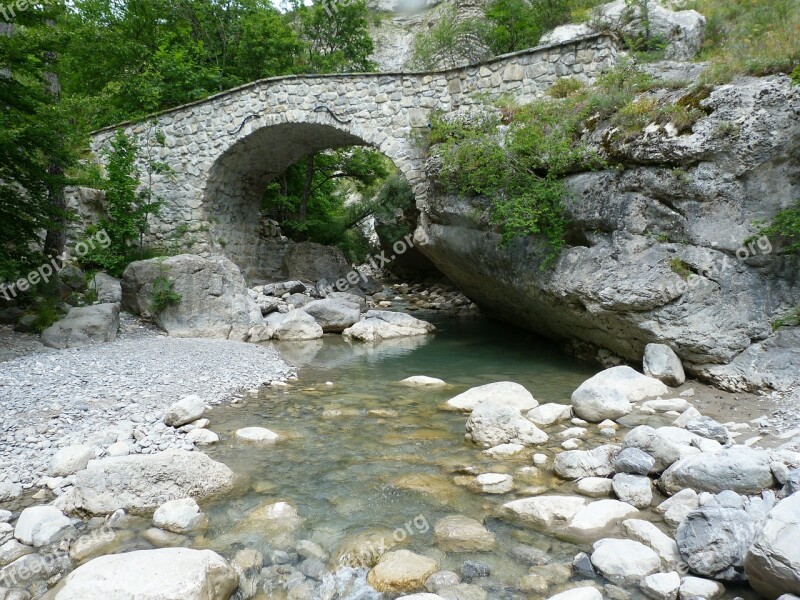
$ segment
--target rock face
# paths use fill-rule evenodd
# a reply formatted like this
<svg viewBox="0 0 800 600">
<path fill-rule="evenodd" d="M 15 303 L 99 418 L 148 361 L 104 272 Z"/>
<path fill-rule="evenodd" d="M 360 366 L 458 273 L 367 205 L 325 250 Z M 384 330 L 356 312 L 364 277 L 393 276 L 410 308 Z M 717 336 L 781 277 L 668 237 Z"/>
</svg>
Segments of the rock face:
<svg viewBox="0 0 800 600">
<path fill-rule="evenodd" d="M 527 389 L 519 384 L 512 382 L 498 382 L 472 388 L 454 397 L 447 401 L 448 408 L 469 412 L 473 410 L 480 401 L 488 401 L 509 406 L 521 412 L 537 407 L 538 403 Z"/>
<path fill-rule="evenodd" d="M 138 551 L 99 557 L 81 566 L 72 573 L 52 592 L 46 596 L 47 600 L 86 600 L 92 598 L 102 598 L 106 600 L 229 600 L 239 584 L 239 577 L 231 566 L 219 555 L 209 550 L 195 550 L 183 548 L 168 548 L 164 549 Z"/>
<path fill-rule="evenodd" d="M 97 299 L 100 303 L 120 303 L 122 298 L 122 289 L 120 280 L 105 273 L 99 273 L 88 283 L 88 288 L 96 293 Z"/>
<path fill-rule="evenodd" d="M 767 452 L 742 446 L 734 446 L 714 453 L 704 453 L 682 458 L 665 471 L 659 481 L 659 487 L 665 492 L 671 495 L 686 488 L 714 493 L 731 490 L 741 494 L 757 494 L 776 485 L 770 466 L 771 460 Z"/>
<path fill-rule="evenodd" d="M 91 306 L 72 308 L 64 319 L 57 322 L 42 332 L 41 340 L 46 346 L 61 349 L 84 346 L 94 343 L 101 343 L 115 341 L 119 327 L 119 306 L 115 304 L 101 304 Z"/>
<path fill-rule="evenodd" d="M 672 387 L 677 387 L 683 384 L 686 378 L 682 364 L 679 358 L 670 347 L 663 344 L 648 344 L 645 348 L 643 363 L 644 372 L 647 376 L 655 378 Z"/>
<path fill-rule="evenodd" d="M 539 429 L 531 422 L 524 418 L 517 409 L 490 401 L 485 401 L 477 404 L 471 414 L 466 426 L 467 431 L 466 438 L 483 447 L 488 448 L 504 444 L 519 444 L 525 446 L 530 446 L 545 443 L 548 439 L 548 435 Z"/>
<path fill-rule="evenodd" d="M 190 497 L 201 501 L 214 498 L 230 490 L 234 482 L 234 474 L 228 467 L 199 452 L 170 451 L 157 454 L 108 458 L 92 462 L 87 469 L 77 473 L 74 489 L 59 497 L 56 504 L 67 512 L 85 512 L 97 515 L 109 514 L 121 508 L 131 513 L 149 515 L 165 502 Z"/>
<path fill-rule="evenodd" d="M 311 242 L 292 244 L 284 257 L 283 267 L 286 274 L 289 278 L 308 282 L 315 282 L 324 279 L 334 283 L 346 275 L 351 268 L 344 255 L 340 249 L 332 246 L 327 246 Z"/>
<path fill-rule="evenodd" d="M 800 595 L 800 546 L 797 542 L 800 535 L 800 494 L 796 493 L 777 504 L 771 511 L 745 557 L 744 568 L 752 587 L 761 594 L 771 600 L 783 594 Z"/>
<path fill-rule="evenodd" d="M 689 60 L 700 51 L 704 35 L 706 20 L 701 14 L 693 10 L 673 11 L 666 8 L 654 0 L 647 0 L 648 12 L 646 16 L 652 37 L 660 39 L 667 43 L 665 57 L 670 60 Z M 639 7 L 634 8 L 623 0 L 619 0 L 595 8 L 589 23 L 562 25 L 541 37 L 540 44 L 560 43 L 589 35 L 598 30 L 612 30 L 627 38 L 636 38 L 645 36 L 645 17 Z"/>
<path fill-rule="evenodd" d="M 436 328 L 431 324 L 403 313 L 375 310 L 370 310 L 364 315 L 363 319 L 351 327 L 346 329 L 342 333 L 344 337 L 359 341 L 371 342 L 402 337 L 422 335 L 434 332 Z"/>
<path fill-rule="evenodd" d="M 684 369 L 732 389 L 763 389 L 770 385 L 783 389 L 792 372 L 797 382 L 797 335 L 770 328 L 777 310 L 797 305 L 800 294 L 797 260 L 779 256 L 765 238 L 748 249 L 743 242 L 754 233 L 753 221 L 770 221 L 779 210 L 791 206 L 798 196 L 797 178 L 800 155 L 800 89 L 782 75 L 744 80 L 716 88 L 700 103 L 707 114 L 686 135 L 671 135 L 663 129 L 634 135 L 630 140 L 607 141 L 608 126 L 600 125 L 590 144 L 610 143 L 609 151 L 627 165 L 623 173 L 610 170 L 573 175 L 565 180 L 570 194 L 578 200 L 566 209 L 577 241 L 565 249 L 550 270 L 539 269 L 537 240 L 519 238 L 504 247 L 489 218 L 484 200 L 431 193 L 417 232 L 422 252 L 473 301 L 495 316 L 557 340 L 586 356 L 599 360 L 611 354 L 638 364 L 648 343 L 666 343 L 682 358 Z M 674 271 L 675 261 L 683 261 L 691 271 L 688 281 Z M 742 124 L 734 136 L 723 133 L 731 121 Z M 429 178 L 435 175 L 435 163 L 429 160 Z"/>
<path fill-rule="evenodd" d="M 261 311 L 250 297 L 243 277 L 237 266 L 227 258 L 220 256 L 203 257 L 187 254 L 131 263 L 124 272 L 122 282 L 122 308 L 134 314 L 152 318 L 157 325 L 174 337 L 205 337 L 244 340 L 251 327 L 262 322 Z M 171 283 L 173 291 L 180 296 L 180 300 L 167 306 L 161 310 L 154 310 L 153 299 L 153 286 L 166 283 Z"/>
</svg>

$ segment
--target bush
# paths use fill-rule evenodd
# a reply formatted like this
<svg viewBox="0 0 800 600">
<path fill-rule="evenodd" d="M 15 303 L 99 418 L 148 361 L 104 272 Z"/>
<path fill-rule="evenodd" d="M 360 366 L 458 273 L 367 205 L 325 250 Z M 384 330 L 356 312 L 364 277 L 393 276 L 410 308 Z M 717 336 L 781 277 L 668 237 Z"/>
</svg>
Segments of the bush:
<svg viewBox="0 0 800 600">
<path fill-rule="evenodd" d="M 156 314 L 161 312 L 170 306 L 178 304 L 182 301 L 182 296 L 174 290 L 174 282 L 169 279 L 168 270 L 164 265 L 159 265 L 160 275 L 153 279 L 151 299 L 151 313 Z"/>
<path fill-rule="evenodd" d="M 758 232 L 755 236 L 747 240 L 754 239 L 760 236 L 766 236 L 774 241 L 781 254 L 800 254 L 800 199 L 798 199 L 792 207 L 783 210 L 778 213 L 770 224 L 756 223 L 759 227 Z"/>
</svg>

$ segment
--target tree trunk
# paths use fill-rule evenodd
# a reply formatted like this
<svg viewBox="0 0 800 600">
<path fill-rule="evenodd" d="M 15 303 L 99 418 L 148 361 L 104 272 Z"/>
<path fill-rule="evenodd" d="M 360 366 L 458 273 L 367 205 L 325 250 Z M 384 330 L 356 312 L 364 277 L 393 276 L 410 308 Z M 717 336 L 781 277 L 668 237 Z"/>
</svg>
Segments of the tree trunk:
<svg viewBox="0 0 800 600">
<path fill-rule="evenodd" d="M 54 258 L 61 255 L 64 251 L 66 243 L 67 211 L 65 192 L 63 183 L 64 169 L 57 157 L 49 156 L 48 172 L 51 177 L 48 187 L 48 192 L 54 215 L 54 221 L 46 234 L 44 252 L 47 257 Z M 60 100 L 60 86 L 58 76 L 55 72 L 45 72 L 46 91 L 56 105 Z M 45 52 L 45 63 L 52 67 L 57 59 L 56 52 Z"/>
<path fill-rule="evenodd" d="M 306 176 L 300 208 L 300 220 L 304 222 L 307 216 L 308 203 L 312 189 L 314 172 L 315 157 L 312 153 L 306 160 Z"/>
</svg>

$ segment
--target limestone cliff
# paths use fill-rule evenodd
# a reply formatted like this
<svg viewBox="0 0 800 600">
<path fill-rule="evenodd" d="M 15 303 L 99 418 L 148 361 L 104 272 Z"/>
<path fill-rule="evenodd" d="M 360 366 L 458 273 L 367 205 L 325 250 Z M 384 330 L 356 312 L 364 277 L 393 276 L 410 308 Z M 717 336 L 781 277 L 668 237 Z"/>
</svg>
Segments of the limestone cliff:
<svg viewBox="0 0 800 600">
<path fill-rule="evenodd" d="M 488 199 L 432 195 L 417 234 L 425 241 L 421 251 L 488 313 L 552 338 L 601 362 L 640 361 L 647 342 L 666 342 L 680 355 L 689 371 L 729 389 L 787 389 L 800 384 L 800 331 L 784 328 L 773 334 L 772 323 L 781 312 L 800 304 L 800 259 L 778 255 L 776 239 L 744 243 L 757 230 L 752 223 L 769 219 L 800 197 L 800 90 L 785 75 L 762 78 L 746 78 L 715 88 L 701 104 L 707 115 L 694 125 L 692 132 L 680 135 L 672 127 L 651 125 L 634 136 L 622 139 L 608 135 L 611 125 L 600 125 L 591 135 L 591 142 L 612 157 L 621 168 L 573 175 L 567 181 L 571 199 L 567 213 L 572 222 L 568 246 L 551 268 L 541 270 L 536 242 L 521 238 L 501 248 L 499 231 L 488 223 Z M 687 90 L 664 91 L 659 93 L 676 99 Z"/>
</svg>

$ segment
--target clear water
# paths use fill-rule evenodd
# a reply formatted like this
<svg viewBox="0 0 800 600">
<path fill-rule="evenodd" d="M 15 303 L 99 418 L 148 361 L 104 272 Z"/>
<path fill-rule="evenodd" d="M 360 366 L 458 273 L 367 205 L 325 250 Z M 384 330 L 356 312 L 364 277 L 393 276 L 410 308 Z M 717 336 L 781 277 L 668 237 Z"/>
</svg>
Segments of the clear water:
<svg viewBox="0 0 800 600">
<path fill-rule="evenodd" d="M 535 480 L 515 476 L 516 489 L 511 494 L 491 495 L 478 493 L 466 485 L 474 478 L 463 470 L 470 466 L 474 473 L 512 473 L 531 464 L 531 457 L 492 459 L 464 438 L 467 415 L 443 410 L 442 405 L 449 398 L 473 386 L 507 379 L 525 385 L 539 402 L 567 402 L 573 390 L 596 370 L 559 353 L 552 343 L 488 320 L 464 320 L 427 316 L 441 328 L 435 336 L 389 341 L 375 347 L 348 343 L 336 335 L 319 341 L 278 345 L 280 351 L 299 367 L 299 380 L 287 389 L 265 388 L 246 397 L 242 404 L 214 409 L 211 428 L 220 434 L 220 444 L 207 450 L 212 457 L 227 464 L 247 482 L 235 496 L 208 509 L 212 528 L 198 542 L 230 556 L 240 547 L 279 548 L 284 541 L 248 522 L 246 514 L 262 504 L 287 500 L 306 521 L 294 539 L 311 539 L 333 554 L 343 541 L 366 532 L 380 531 L 399 542 L 396 548 L 406 548 L 438 559 L 440 568 L 458 571 L 465 559 L 481 560 L 492 568 L 488 598 L 509 599 L 543 597 L 519 591 L 516 584 L 531 568 L 513 557 L 510 548 L 519 543 L 546 550 L 554 562 L 570 562 L 577 551 L 591 548 L 575 546 L 529 528 L 517 526 L 495 517 L 500 504 L 532 495 L 531 486 L 542 486 L 573 494 L 575 486 L 544 475 Z M 459 513 L 483 522 L 497 535 L 498 548 L 491 552 L 468 554 L 443 552 L 434 545 L 433 526 L 441 517 Z M 267 427 L 287 438 L 265 449 L 234 441 L 233 432 L 247 426 Z M 441 378 L 450 384 L 445 390 L 401 387 L 396 382 L 414 374 Z M 560 589 L 554 584 L 547 595 Z"/>
</svg>

